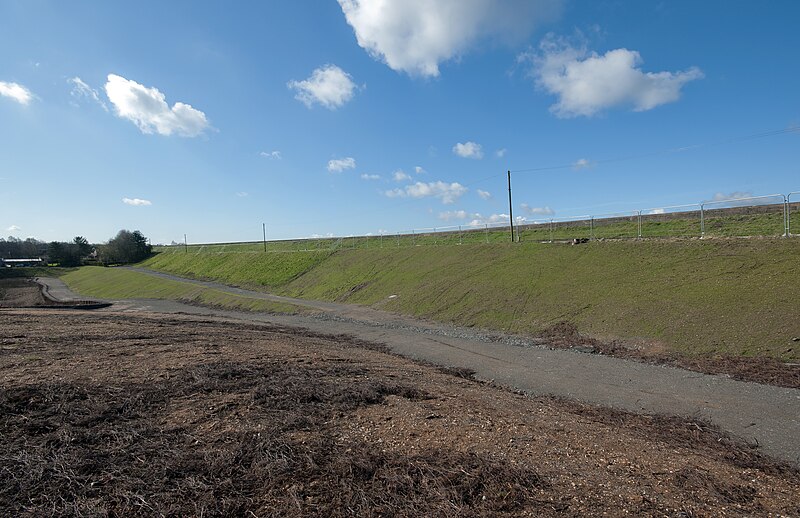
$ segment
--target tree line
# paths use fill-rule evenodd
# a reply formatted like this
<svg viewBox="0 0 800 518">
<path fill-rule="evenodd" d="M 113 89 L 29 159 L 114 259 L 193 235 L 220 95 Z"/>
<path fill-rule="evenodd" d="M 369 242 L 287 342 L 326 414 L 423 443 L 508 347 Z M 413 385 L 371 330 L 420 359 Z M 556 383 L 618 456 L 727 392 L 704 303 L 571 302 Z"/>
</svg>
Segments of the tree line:
<svg viewBox="0 0 800 518">
<path fill-rule="evenodd" d="M 46 257 L 48 264 L 56 264 L 60 266 L 78 266 L 90 260 L 103 265 L 134 263 L 147 258 L 152 252 L 152 247 L 145 236 L 139 231 L 120 230 L 115 237 L 111 238 L 106 244 L 94 245 L 90 244 L 86 238 L 79 236 L 68 242 L 55 241 L 48 243 L 31 238 L 23 240 L 11 236 L 7 239 L 0 238 L 0 257 L 5 259 Z"/>
</svg>

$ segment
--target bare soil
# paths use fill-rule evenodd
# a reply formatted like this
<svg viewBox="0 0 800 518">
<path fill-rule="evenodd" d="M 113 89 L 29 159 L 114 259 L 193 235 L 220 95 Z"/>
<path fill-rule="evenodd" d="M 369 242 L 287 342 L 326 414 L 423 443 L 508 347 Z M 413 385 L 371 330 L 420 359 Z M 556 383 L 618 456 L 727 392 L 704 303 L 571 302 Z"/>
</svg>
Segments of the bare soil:
<svg viewBox="0 0 800 518">
<path fill-rule="evenodd" d="M 42 294 L 40 285 L 29 279 L 19 278 L 11 278 L 9 279 L 0 279 L 0 308 L 26 307 L 52 305 Z"/>
<path fill-rule="evenodd" d="M 10 516 L 68 515 L 429 516 L 521 516 L 635 514 L 675 516 L 800 515 L 800 474 L 791 467 L 768 459 L 702 422 L 666 417 L 637 415 L 553 399 L 527 397 L 473 381 L 468 371 L 431 368 L 384 352 L 381 347 L 342 336 L 324 336 L 297 329 L 194 317 L 39 309 L 0 310 L 0 512 Z"/>
<path fill-rule="evenodd" d="M 614 357 L 659 364 L 666 364 L 685 369 L 708 374 L 723 374 L 735 379 L 790 388 L 800 388 L 800 363 L 786 363 L 776 358 L 768 357 L 748 357 L 724 355 L 702 356 L 688 356 L 669 351 L 665 348 L 652 343 L 642 344 L 617 340 L 603 340 L 581 334 L 572 322 L 563 321 L 552 326 L 540 335 L 549 347 L 568 349 L 575 349 L 599 353 Z"/>
</svg>

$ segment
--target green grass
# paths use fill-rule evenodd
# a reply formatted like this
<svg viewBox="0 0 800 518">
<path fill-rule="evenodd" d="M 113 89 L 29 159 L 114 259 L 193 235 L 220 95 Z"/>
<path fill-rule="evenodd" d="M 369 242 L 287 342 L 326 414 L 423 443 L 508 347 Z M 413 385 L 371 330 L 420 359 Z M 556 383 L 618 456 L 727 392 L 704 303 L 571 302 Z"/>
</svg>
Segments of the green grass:
<svg viewBox="0 0 800 518">
<path fill-rule="evenodd" d="M 97 267 L 83 267 L 62 275 L 61 279 L 74 291 L 83 295 L 104 299 L 116 299 L 137 298 L 171 300 L 196 304 L 242 310 L 294 314 L 303 311 L 299 307 L 289 304 L 278 303 L 234 294 L 189 283 L 159 278 L 143 273 L 124 269 Z"/>
<path fill-rule="evenodd" d="M 356 303 L 435 320 L 522 333 L 537 333 L 562 320 L 573 322 L 582 332 L 599 337 L 658 342 L 673 350 L 691 354 L 765 355 L 787 359 L 800 359 L 800 345 L 791 339 L 800 336 L 800 239 L 773 239 L 594 242 L 578 246 L 534 243 L 364 249 L 348 250 L 325 254 L 261 254 L 249 262 L 237 259 L 251 254 L 161 254 L 145 263 L 148 267 L 246 286 L 261 286 L 281 294 L 303 298 Z M 264 276 L 264 271 L 280 271 L 281 275 Z"/>
</svg>

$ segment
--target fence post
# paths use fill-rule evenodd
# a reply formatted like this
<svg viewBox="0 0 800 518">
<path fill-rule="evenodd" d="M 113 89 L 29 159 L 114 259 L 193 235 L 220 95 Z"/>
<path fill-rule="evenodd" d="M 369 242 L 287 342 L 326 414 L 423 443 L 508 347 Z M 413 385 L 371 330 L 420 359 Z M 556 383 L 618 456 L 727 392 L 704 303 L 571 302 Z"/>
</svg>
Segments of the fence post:
<svg viewBox="0 0 800 518">
<path fill-rule="evenodd" d="M 400 245 L 400 235 L 398 231 L 396 234 L 396 240 L 397 246 L 399 249 Z"/>
<path fill-rule="evenodd" d="M 702 203 L 700 204 L 701 214 L 701 237 L 704 237 L 705 233 L 705 229 L 704 210 L 704 204 Z"/>
<path fill-rule="evenodd" d="M 485 224 L 485 243 L 487 244 L 489 243 L 488 234 L 488 224 Z"/>
<path fill-rule="evenodd" d="M 789 237 L 789 212 L 788 197 L 784 195 L 784 230 L 785 232 L 784 237 Z"/>
<path fill-rule="evenodd" d="M 637 238 L 640 239 L 642 238 L 642 222 L 641 215 L 642 211 L 641 210 L 637 211 L 638 230 L 638 234 Z"/>
<path fill-rule="evenodd" d="M 438 245 L 438 237 L 436 232 L 436 228 L 435 227 L 433 228 L 434 244 L 435 246 Z"/>
<path fill-rule="evenodd" d="M 416 246 L 416 236 L 415 231 L 416 230 L 412 229 L 412 245 L 415 246 Z"/>
<path fill-rule="evenodd" d="M 550 219 L 550 225 L 549 223 L 550 231 L 550 243 L 553 243 L 553 236 L 554 226 L 553 219 Z"/>
<path fill-rule="evenodd" d="M 590 216 L 590 237 L 589 235 L 590 240 L 594 239 L 593 229 L 594 217 L 592 216 Z"/>
<path fill-rule="evenodd" d="M 463 244 L 463 240 L 462 229 L 461 225 L 459 225 L 459 245 L 461 245 Z"/>
<path fill-rule="evenodd" d="M 796 193 L 789 193 L 787 196 L 787 218 L 786 225 L 787 237 L 791 237 L 790 225 L 791 209 L 791 195 Z"/>
</svg>

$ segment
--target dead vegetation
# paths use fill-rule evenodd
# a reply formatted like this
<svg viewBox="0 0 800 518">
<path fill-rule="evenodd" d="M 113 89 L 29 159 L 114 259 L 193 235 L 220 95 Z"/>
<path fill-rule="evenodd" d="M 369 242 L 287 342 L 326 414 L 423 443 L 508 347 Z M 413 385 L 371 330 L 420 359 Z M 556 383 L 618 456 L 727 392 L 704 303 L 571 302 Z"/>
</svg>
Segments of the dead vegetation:
<svg viewBox="0 0 800 518">
<path fill-rule="evenodd" d="M 685 369 L 708 374 L 726 375 L 739 380 L 773 385 L 791 388 L 800 388 L 800 364 L 785 363 L 776 358 L 766 357 L 749 357 L 718 355 L 708 356 L 688 356 L 662 350 L 650 350 L 614 340 L 602 340 L 581 334 L 575 325 L 565 320 L 551 326 L 539 335 L 549 347 L 573 349 L 583 352 L 598 353 L 615 357 L 660 364 L 666 364 Z"/>
<path fill-rule="evenodd" d="M 800 477 L 794 469 L 761 456 L 754 449 L 716 431 L 706 423 L 680 418 L 638 415 L 553 399 L 532 399 L 471 381 L 469 371 L 421 366 L 344 337 L 327 337 L 293 329 L 181 317 L 20 310 L 0 312 L 0 507 L 4 515 L 119 516 L 143 515 L 368 516 L 464 516 L 583 515 L 607 512 L 682 516 L 775 514 L 796 515 L 800 510 Z"/>
</svg>

